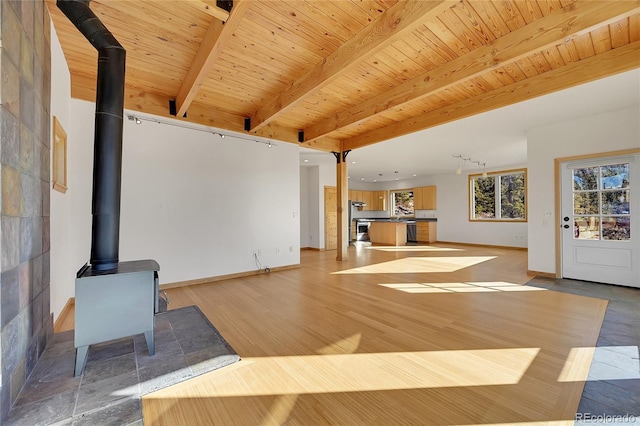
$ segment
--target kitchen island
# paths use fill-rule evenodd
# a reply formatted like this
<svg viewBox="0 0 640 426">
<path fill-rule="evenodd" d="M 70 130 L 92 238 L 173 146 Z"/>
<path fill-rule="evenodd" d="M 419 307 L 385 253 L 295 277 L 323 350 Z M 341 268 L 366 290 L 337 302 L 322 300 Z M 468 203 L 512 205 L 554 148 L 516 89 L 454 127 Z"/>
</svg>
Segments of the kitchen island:
<svg viewBox="0 0 640 426">
<path fill-rule="evenodd" d="M 372 244 L 399 246 L 404 246 L 407 242 L 407 221 L 387 220 L 388 221 L 380 220 L 372 221 L 369 227 L 369 237 Z"/>
</svg>

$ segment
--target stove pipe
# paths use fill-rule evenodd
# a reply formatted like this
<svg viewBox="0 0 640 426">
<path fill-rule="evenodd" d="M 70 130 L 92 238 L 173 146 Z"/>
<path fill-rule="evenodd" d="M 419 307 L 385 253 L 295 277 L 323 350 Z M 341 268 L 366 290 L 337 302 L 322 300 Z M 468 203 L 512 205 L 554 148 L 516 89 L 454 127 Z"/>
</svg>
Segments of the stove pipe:
<svg viewBox="0 0 640 426">
<path fill-rule="evenodd" d="M 90 0 L 57 0 L 57 6 L 98 51 L 98 58 L 94 147 L 94 162 L 92 208 L 92 237 L 90 262 L 93 270 L 111 270 L 117 268 L 119 260 L 119 240 L 123 123 L 124 88 L 125 78 L 125 50 L 107 29 L 89 7 Z"/>
</svg>

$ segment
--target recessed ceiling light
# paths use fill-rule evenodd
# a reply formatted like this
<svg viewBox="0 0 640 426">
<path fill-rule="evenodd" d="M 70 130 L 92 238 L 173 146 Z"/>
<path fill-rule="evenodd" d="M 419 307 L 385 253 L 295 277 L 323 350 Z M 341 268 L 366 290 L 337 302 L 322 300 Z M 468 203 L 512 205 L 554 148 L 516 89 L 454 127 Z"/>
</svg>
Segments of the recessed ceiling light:
<svg viewBox="0 0 640 426">
<path fill-rule="evenodd" d="M 361 181 L 364 181 L 365 179 L 366 178 L 361 178 Z"/>
<path fill-rule="evenodd" d="M 377 182 L 377 179 L 374 179 L 373 182 Z"/>
<path fill-rule="evenodd" d="M 418 174 L 413 174 L 413 177 L 416 177 L 417 175 Z"/>
<path fill-rule="evenodd" d="M 356 164 L 356 161 L 352 161 L 351 164 Z"/>
<path fill-rule="evenodd" d="M 306 163 L 310 161 L 308 159 L 304 159 L 304 160 L 302 161 Z"/>
</svg>

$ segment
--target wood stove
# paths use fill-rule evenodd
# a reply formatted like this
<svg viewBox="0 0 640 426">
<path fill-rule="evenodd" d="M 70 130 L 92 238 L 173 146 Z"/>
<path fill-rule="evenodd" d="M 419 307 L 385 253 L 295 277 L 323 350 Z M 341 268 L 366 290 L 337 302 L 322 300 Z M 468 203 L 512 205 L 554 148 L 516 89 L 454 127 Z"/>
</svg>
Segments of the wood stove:
<svg viewBox="0 0 640 426">
<path fill-rule="evenodd" d="M 137 261 L 119 262 L 117 270 L 99 271 L 86 265 L 78 272 L 75 284 L 75 336 L 76 358 L 74 376 L 80 375 L 86 362 L 89 345 L 138 334 L 144 333 L 150 356 L 155 354 L 154 330 L 155 326 L 155 314 L 159 312 L 159 285 L 158 278 L 159 264 L 153 260 L 139 260 Z"/>
<path fill-rule="evenodd" d="M 93 176 L 92 213 L 92 235 L 90 261 L 77 272 L 75 287 L 75 339 L 76 355 L 75 376 L 81 375 L 86 361 L 89 345 L 138 334 L 144 333 L 150 356 L 155 353 L 154 335 L 155 315 L 159 307 L 158 276 L 159 265 L 153 260 L 142 260 L 126 262 L 119 262 L 119 242 L 124 98 L 126 51 L 89 7 L 89 0 L 57 0 L 57 6 L 98 51 Z"/>
</svg>

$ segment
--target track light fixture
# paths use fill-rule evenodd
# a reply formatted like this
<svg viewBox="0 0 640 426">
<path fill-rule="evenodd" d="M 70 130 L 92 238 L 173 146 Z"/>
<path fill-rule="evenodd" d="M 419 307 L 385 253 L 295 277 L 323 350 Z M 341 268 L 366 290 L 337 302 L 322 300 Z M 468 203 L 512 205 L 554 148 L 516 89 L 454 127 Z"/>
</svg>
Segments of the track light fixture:
<svg viewBox="0 0 640 426">
<path fill-rule="evenodd" d="M 223 133 L 216 131 L 210 128 L 206 128 L 206 126 L 202 126 L 192 125 L 162 121 L 152 118 L 130 114 L 131 115 L 127 115 L 127 120 L 132 121 L 138 125 L 145 121 L 177 127 L 179 127 L 191 130 L 210 133 L 215 136 L 217 135 L 222 139 L 224 139 L 226 135 Z M 266 144 L 270 148 L 278 145 L 277 144 L 267 141 L 256 140 L 252 138 L 243 137 L 242 135 L 232 135 L 234 138 Z"/>
<path fill-rule="evenodd" d="M 462 157 L 461 153 L 460 155 L 453 155 L 453 157 L 458 158 L 458 162 L 457 166 L 455 170 L 455 173 L 458 175 L 460 175 L 462 171 L 460 164 L 460 160 Z"/>
<path fill-rule="evenodd" d="M 458 176 L 462 173 L 462 169 L 466 166 L 466 162 L 475 163 L 479 166 L 483 166 L 483 170 L 482 177 L 487 177 L 486 167 L 486 163 L 470 159 L 472 157 L 466 158 L 461 154 L 455 155 L 455 154 L 451 156 L 458 159 L 458 163 L 455 172 Z M 461 168 L 460 159 L 463 163 Z"/>
</svg>

